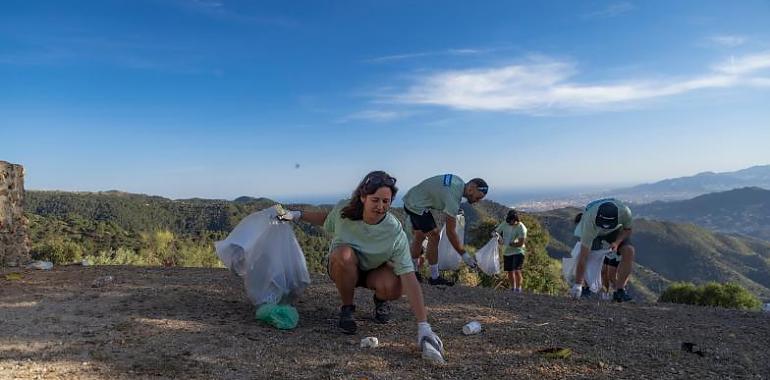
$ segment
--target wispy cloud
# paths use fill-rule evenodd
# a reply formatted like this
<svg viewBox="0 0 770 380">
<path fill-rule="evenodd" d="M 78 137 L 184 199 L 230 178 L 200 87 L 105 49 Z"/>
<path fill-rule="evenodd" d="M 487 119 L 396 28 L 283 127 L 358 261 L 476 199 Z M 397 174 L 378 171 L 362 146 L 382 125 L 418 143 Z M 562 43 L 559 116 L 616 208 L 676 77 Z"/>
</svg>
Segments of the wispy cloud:
<svg viewBox="0 0 770 380">
<path fill-rule="evenodd" d="M 366 121 L 382 123 L 383 122 L 388 122 L 404 118 L 410 116 L 413 112 L 403 111 L 381 110 L 370 109 L 353 113 L 337 120 L 338 123 L 346 123 L 354 121 Z"/>
<path fill-rule="evenodd" d="M 630 2 L 626 1 L 608 4 L 609 5 L 604 8 L 584 14 L 581 16 L 585 19 L 606 18 L 610 18 L 615 17 L 628 12 L 635 10 L 636 6 Z"/>
<path fill-rule="evenodd" d="M 474 55 L 492 52 L 494 49 L 477 49 L 464 48 L 460 49 L 451 49 L 431 51 L 409 53 L 389 55 L 365 59 L 363 62 L 368 63 L 383 63 L 402 60 L 436 56 L 451 56 Z"/>
<path fill-rule="evenodd" d="M 727 47 L 736 47 L 742 45 L 747 41 L 746 37 L 737 35 L 716 35 L 718 36 L 713 36 L 709 38 L 710 42 L 716 45 Z"/>
<path fill-rule="evenodd" d="M 764 52 L 764 53 L 735 57 L 733 56 L 728 60 L 713 67 L 714 71 L 737 76 L 749 74 L 753 72 L 765 69 L 770 68 L 770 52 Z"/>
<path fill-rule="evenodd" d="M 739 86 L 767 86 L 767 80 L 754 74 L 770 68 L 770 52 L 733 58 L 715 66 L 704 74 L 689 78 L 647 79 L 630 79 L 613 83 L 585 84 L 572 79 L 578 74 L 577 66 L 573 62 L 544 58 L 532 58 L 522 63 L 499 67 L 444 71 L 432 73 L 417 79 L 409 86 L 398 94 L 389 96 L 388 100 L 399 103 L 423 105 L 434 105 L 463 110 L 520 112 L 530 114 L 546 114 L 568 110 L 593 109 L 680 94 L 698 90 Z"/>
</svg>

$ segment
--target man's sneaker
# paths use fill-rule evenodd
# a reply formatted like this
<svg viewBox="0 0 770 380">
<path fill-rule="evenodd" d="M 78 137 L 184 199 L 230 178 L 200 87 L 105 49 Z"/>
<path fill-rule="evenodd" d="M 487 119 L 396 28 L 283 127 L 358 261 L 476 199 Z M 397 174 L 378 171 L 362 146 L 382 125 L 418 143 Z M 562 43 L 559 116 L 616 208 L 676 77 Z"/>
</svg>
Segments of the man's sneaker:
<svg viewBox="0 0 770 380">
<path fill-rule="evenodd" d="M 353 316 L 353 314 L 355 311 L 355 305 L 345 305 L 340 308 L 338 326 L 344 334 L 356 334 L 357 326 Z"/>
<path fill-rule="evenodd" d="M 625 289 L 621 288 L 621 289 L 616 290 L 613 295 L 613 301 L 618 302 L 628 302 L 633 300 L 633 299 L 630 295 L 626 293 Z"/>
<path fill-rule="evenodd" d="M 379 300 L 374 294 L 373 298 L 375 306 L 374 315 L 374 320 L 379 323 L 387 323 L 390 319 L 390 313 L 391 311 L 389 302 L 387 301 Z"/>
<path fill-rule="evenodd" d="M 455 282 L 446 279 L 441 276 L 440 276 L 435 279 L 431 278 L 427 281 L 430 285 L 439 286 L 453 286 Z"/>
<path fill-rule="evenodd" d="M 614 295 L 609 291 L 602 291 L 601 290 L 600 295 L 601 300 L 606 301 L 608 301 L 612 299 L 612 295 Z"/>
<path fill-rule="evenodd" d="M 585 287 L 585 285 L 582 289 L 581 298 L 586 299 L 590 298 L 593 296 L 593 292 L 591 291 L 589 287 Z"/>
</svg>

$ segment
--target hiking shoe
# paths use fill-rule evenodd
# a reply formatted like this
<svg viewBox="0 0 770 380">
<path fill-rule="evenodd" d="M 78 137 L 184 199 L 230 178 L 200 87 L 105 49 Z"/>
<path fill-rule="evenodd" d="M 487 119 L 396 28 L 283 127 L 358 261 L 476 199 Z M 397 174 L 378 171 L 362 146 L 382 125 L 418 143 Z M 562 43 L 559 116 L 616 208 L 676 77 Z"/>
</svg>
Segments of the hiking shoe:
<svg viewBox="0 0 770 380">
<path fill-rule="evenodd" d="M 618 302 L 628 302 L 633 300 L 633 299 L 630 295 L 626 293 L 626 290 L 621 288 L 621 289 L 616 290 L 613 295 L 613 301 Z"/>
<path fill-rule="evenodd" d="M 357 327 L 353 314 L 355 311 L 355 305 L 343 305 L 340 309 L 339 317 L 338 326 L 343 333 L 352 335 L 356 333 Z"/>
<path fill-rule="evenodd" d="M 581 298 L 586 299 L 590 298 L 593 296 L 593 292 L 591 291 L 589 287 L 583 287 L 582 290 L 581 294 Z"/>
<path fill-rule="evenodd" d="M 446 279 L 441 276 L 440 276 L 435 279 L 431 278 L 428 281 L 429 284 L 435 286 L 453 286 L 455 282 Z"/>
<path fill-rule="evenodd" d="M 390 318 L 390 311 L 391 313 L 390 305 L 388 301 L 380 300 L 374 294 L 373 299 L 375 305 L 374 316 L 374 320 L 379 323 L 385 323 L 389 322 Z"/>
</svg>

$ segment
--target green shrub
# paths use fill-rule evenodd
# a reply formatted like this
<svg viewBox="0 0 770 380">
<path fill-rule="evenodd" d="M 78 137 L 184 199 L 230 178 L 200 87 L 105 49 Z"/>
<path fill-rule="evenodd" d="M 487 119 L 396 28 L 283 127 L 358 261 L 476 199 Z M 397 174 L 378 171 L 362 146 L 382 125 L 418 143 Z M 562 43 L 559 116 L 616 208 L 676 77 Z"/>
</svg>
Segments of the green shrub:
<svg viewBox="0 0 770 380">
<path fill-rule="evenodd" d="M 41 260 L 50 261 L 58 265 L 76 262 L 82 260 L 83 254 L 83 248 L 77 243 L 70 241 L 54 240 L 41 243 L 34 246 L 31 251 L 31 255 L 34 260 Z"/>
<path fill-rule="evenodd" d="M 722 284 L 711 282 L 705 284 L 697 287 L 692 283 L 678 282 L 673 284 L 662 293 L 658 302 L 667 302 L 685 304 L 731 308 L 736 309 L 759 310 L 762 304 L 758 298 L 740 285 L 733 283 Z"/>
</svg>

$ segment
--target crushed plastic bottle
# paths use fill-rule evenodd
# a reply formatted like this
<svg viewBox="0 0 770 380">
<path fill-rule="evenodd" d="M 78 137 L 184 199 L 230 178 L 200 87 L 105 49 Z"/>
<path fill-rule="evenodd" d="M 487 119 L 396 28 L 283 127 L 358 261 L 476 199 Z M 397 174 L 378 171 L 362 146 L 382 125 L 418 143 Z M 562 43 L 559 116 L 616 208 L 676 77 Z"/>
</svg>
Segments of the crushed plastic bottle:
<svg viewBox="0 0 770 380">
<path fill-rule="evenodd" d="M 27 268 L 33 269 L 44 270 L 51 270 L 54 266 L 52 262 L 48 261 L 35 261 L 26 266 L 28 267 Z"/>
</svg>

